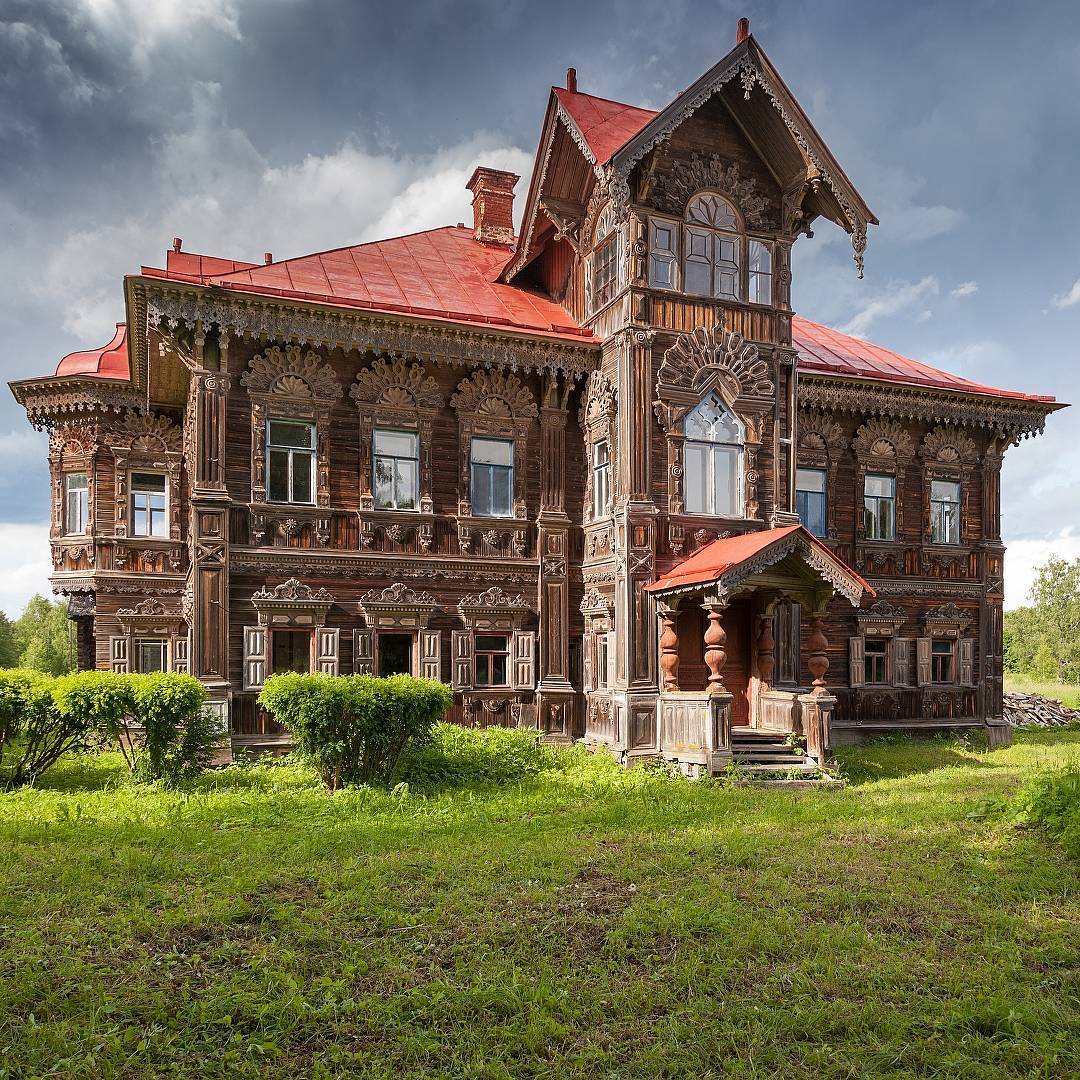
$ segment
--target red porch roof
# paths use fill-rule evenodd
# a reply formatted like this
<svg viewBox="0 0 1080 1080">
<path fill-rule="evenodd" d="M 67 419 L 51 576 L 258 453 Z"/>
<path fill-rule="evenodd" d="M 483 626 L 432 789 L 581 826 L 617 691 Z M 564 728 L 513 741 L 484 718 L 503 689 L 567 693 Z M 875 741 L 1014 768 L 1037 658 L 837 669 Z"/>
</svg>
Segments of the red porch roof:
<svg viewBox="0 0 1080 1080">
<path fill-rule="evenodd" d="M 735 568 L 795 534 L 801 534 L 802 541 L 814 547 L 826 558 L 858 582 L 869 596 L 875 595 L 874 591 L 864 579 L 841 560 L 826 546 L 801 525 L 792 525 L 715 540 L 682 561 L 657 581 L 644 587 L 645 591 L 653 593 L 716 581 Z"/>
<path fill-rule="evenodd" d="M 659 114 L 654 111 L 554 86 L 553 91 L 584 137 L 598 164 L 604 164 Z"/>
</svg>

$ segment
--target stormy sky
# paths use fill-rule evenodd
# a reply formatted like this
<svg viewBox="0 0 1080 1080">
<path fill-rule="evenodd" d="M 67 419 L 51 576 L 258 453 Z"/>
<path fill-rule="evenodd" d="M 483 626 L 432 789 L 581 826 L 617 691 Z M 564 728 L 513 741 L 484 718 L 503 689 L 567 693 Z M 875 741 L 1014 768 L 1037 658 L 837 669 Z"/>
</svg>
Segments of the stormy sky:
<svg viewBox="0 0 1080 1080">
<path fill-rule="evenodd" d="M 731 48 L 738 15 L 750 16 L 752 30 L 883 224 L 872 230 L 865 281 L 855 279 L 846 237 L 827 222 L 796 245 L 793 292 L 797 311 L 978 381 L 1080 401 L 1076 338 L 1080 329 L 1080 223 L 1075 206 L 1080 125 L 1080 7 L 1073 3 L 708 2 L 471 2 L 331 0 L 0 0 L 0 362 L 5 380 L 50 373 L 64 352 L 106 343 L 123 312 L 121 276 L 143 264 L 160 265 L 173 235 L 189 250 L 260 261 L 264 250 L 279 258 L 468 219 L 465 181 L 477 162 L 516 170 L 524 193 L 549 87 L 576 65 L 580 90 L 659 109 Z M 1009 606 L 1022 602 L 1033 566 L 1052 552 L 1080 558 L 1080 429 L 1069 411 L 1051 419 L 1047 435 L 1009 452 L 1002 503 Z M 31 592 L 48 590 L 46 443 L 6 392 L 0 396 L 0 608 L 15 615 Z"/>
</svg>

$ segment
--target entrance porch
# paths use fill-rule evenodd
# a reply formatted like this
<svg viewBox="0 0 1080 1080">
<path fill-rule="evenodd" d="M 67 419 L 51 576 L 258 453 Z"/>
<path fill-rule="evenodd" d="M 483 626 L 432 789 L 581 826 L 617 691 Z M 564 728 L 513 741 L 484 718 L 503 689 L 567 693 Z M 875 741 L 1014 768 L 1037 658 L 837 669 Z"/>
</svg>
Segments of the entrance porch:
<svg viewBox="0 0 1080 1080">
<path fill-rule="evenodd" d="M 830 721 L 837 701 L 826 685 L 829 644 L 824 632 L 824 615 L 830 602 L 837 593 L 857 608 L 870 586 L 799 525 L 713 541 L 646 588 L 657 603 L 660 686 L 657 715 L 661 754 L 691 775 L 719 773 L 733 762 L 778 775 L 814 772 L 825 763 L 830 745 Z M 776 657 L 775 612 L 781 602 L 797 602 L 802 625 L 796 630 L 806 652 L 803 667 L 813 677 L 809 686 L 779 689 L 775 684 Z M 805 741 L 805 755 L 784 741 L 792 733 Z"/>
</svg>

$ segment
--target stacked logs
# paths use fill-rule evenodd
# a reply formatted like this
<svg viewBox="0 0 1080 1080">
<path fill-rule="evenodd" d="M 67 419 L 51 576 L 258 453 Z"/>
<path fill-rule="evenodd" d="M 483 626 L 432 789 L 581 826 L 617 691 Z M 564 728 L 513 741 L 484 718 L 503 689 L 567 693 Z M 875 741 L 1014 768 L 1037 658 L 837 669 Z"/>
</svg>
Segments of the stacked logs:
<svg viewBox="0 0 1080 1080">
<path fill-rule="evenodd" d="M 1071 724 L 1080 721 L 1080 709 L 1070 709 L 1059 701 L 1038 695 L 1015 692 L 1004 693 L 1004 719 L 1013 726 L 1034 727 L 1056 727 Z"/>
</svg>

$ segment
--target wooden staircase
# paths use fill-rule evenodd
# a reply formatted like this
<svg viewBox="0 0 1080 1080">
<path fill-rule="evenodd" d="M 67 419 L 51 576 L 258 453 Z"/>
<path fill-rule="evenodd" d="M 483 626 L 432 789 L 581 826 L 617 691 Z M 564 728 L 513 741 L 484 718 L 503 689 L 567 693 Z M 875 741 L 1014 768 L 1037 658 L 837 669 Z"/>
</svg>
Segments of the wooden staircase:
<svg viewBox="0 0 1080 1080">
<path fill-rule="evenodd" d="M 802 748 L 790 746 L 783 733 L 759 730 L 735 725 L 731 730 L 731 744 L 734 764 L 741 773 L 747 774 L 747 778 L 756 783 L 775 782 L 834 782 Z"/>
</svg>

